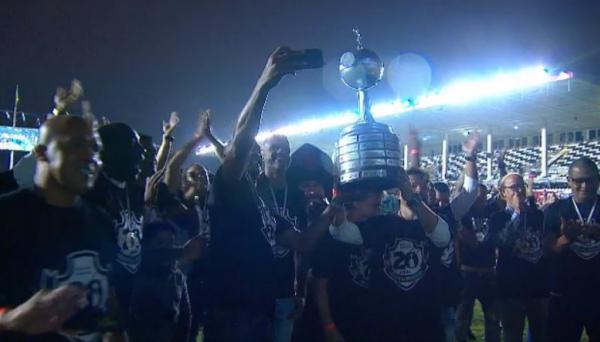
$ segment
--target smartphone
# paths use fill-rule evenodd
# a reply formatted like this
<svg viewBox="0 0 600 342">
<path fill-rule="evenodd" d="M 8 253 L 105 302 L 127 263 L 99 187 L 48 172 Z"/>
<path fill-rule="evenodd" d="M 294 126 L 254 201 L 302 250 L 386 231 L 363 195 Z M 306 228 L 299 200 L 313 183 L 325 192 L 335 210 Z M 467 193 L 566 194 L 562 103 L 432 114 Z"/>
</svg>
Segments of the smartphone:
<svg viewBox="0 0 600 342">
<path fill-rule="evenodd" d="M 322 68 L 324 64 L 323 55 L 321 49 L 306 49 L 304 50 L 300 50 L 298 54 L 290 58 L 295 62 L 298 62 L 298 70 L 309 69 Z"/>
</svg>

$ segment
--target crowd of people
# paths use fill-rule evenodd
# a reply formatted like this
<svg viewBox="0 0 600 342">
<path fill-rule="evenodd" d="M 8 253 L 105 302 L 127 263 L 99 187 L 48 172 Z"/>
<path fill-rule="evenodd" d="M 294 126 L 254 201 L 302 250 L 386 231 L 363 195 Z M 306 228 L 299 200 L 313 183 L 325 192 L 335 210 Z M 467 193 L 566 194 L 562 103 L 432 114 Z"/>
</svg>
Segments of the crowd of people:
<svg viewBox="0 0 600 342">
<path fill-rule="evenodd" d="M 383 189 L 367 181 L 340 187 L 331 158 L 312 144 L 303 144 L 293 154 L 287 137 L 273 134 L 260 146 L 255 142 L 268 93 L 286 76 L 301 69 L 293 49 L 276 48 L 237 120 L 232 138 L 225 145 L 212 134 L 208 110 L 201 114 L 193 137 L 172 154 L 173 135 L 180 120 L 175 112 L 163 125 L 163 138 L 159 147 L 124 123 L 97 122 L 86 104 L 82 116 L 66 113 L 84 91 L 79 83 L 57 93 L 55 111 L 41 127 L 39 143 L 32 153 L 0 177 L 0 341 L 196 341 L 200 333 L 205 342 L 236 341 L 469 341 L 475 299 L 482 303 L 486 341 L 538 341 L 580 341 L 584 328 L 591 341 L 600 341 L 600 213 L 597 209 L 600 177 L 596 163 L 584 157 L 570 165 L 568 182 L 573 195 L 540 208 L 530 198 L 525 178 L 515 173 L 504 173 L 493 194 L 478 180 L 477 157 L 478 136 L 472 133 L 463 144 L 466 162 L 461 181 L 452 187 L 442 182 L 431 183 L 429 174 L 419 168 L 419 146 L 410 147 L 410 169 L 399 171 L 395 189 Z M 187 166 L 186 161 L 203 140 L 213 144 L 221 163 L 214 175 L 197 162 Z"/>
</svg>

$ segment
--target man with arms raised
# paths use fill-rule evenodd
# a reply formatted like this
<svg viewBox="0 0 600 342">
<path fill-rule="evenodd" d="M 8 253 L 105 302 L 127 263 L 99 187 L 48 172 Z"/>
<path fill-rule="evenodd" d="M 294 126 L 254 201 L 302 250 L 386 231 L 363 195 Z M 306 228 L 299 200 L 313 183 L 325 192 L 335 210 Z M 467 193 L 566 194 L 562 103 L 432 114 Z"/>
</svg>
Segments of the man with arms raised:
<svg viewBox="0 0 600 342">
<path fill-rule="evenodd" d="M 275 300 L 274 277 L 276 245 L 275 238 L 291 228 L 289 224 L 277 224 L 273 215 L 257 193 L 255 182 L 260 164 L 260 152 L 254 140 L 259 130 L 263 107 L 269 92 L 281 79 L 284 75 L 293 73 L 302 66 L 292 58 L 299 53 L 286 48 L 279 47 L 269 57 L 267 64 L 237 122 L 233 139 L 229 144 L 223 163 L 216 173 L 209 199 L 209 209 L 211 220 L 210 284 L 211 298 L 205 332 L 205 341 L 271 341 Z"/>
</svg>

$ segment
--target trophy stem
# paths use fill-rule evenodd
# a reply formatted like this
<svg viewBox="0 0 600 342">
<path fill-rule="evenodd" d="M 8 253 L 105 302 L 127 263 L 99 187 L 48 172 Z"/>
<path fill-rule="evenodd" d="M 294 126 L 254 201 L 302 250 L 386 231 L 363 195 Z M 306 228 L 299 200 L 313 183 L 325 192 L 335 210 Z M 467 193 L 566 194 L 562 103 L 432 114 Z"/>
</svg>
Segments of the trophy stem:
<svg viewBox="0 0 600 342">
<path fill-rule="evenodd" d="M 370 100 L 368 95 L 366 91 L 364 90 L 358 90 L 357 93 L 359 113 L 360 117 L 363 122 L 374 122 L 374 119 L 371 113 L 370 108 Z"/>
</svg>

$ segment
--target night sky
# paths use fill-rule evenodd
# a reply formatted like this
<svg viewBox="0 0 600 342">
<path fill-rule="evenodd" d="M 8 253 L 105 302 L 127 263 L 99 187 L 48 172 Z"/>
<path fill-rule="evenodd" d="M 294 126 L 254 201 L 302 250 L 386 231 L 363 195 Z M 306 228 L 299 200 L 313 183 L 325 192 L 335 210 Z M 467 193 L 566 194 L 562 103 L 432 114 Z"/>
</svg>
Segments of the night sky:
<svg viewBox="0 0 600 342">
<path fill-rule="evenodd" d="M 180 141 L 190 134 L 199 108 L 213 108 L 216 134 L 226 139 L 270 52 L 276 45 L 287 45 L 293 48 L 322 48 L 328 65 L 325 69 L 304 72 L 292 79 L 285 79 L 272 94 L 264 114 L 263 127 L 273 127 L 309 115 L 352 108 L 354 104 L 352 91 L 344 88 L 336 78 L 335 69 L 339 55 L 354 46 L 353 26 L 360 26 L 367 46 L 376 51 L 386 63 L 401 53 L 416 52 L 428 60 L 432 68 L 432 88 L 461 76 L 501 68 L 510 69 L 541 63 L 559 69 L 567 69 L 596 80 L 600 74 L 600 1 L 539 1 L 535 0 L 505 1 L 480 0 L 466 1 L 381 1 L 331 0 L 311 1 L 261 0 L 168 2 L 164 1 L 3 1 L 0 10 L 0 109 L 12 108 L 15 83 L 21 86 L 21 110 L 29 112 L 46 112 L 51 109 L 54 87 L 67 84 L 74 77 L 81 79 L 96 114 L 131 124 L 139 131 L 159 137 L 161 120 L 174 110 L 181 113 L 183 124 L 177 135 Z M 391 88 L 384 82 L 373 91 L 373 97 L 386 98 L 393 96 Z"/>
</svg>

